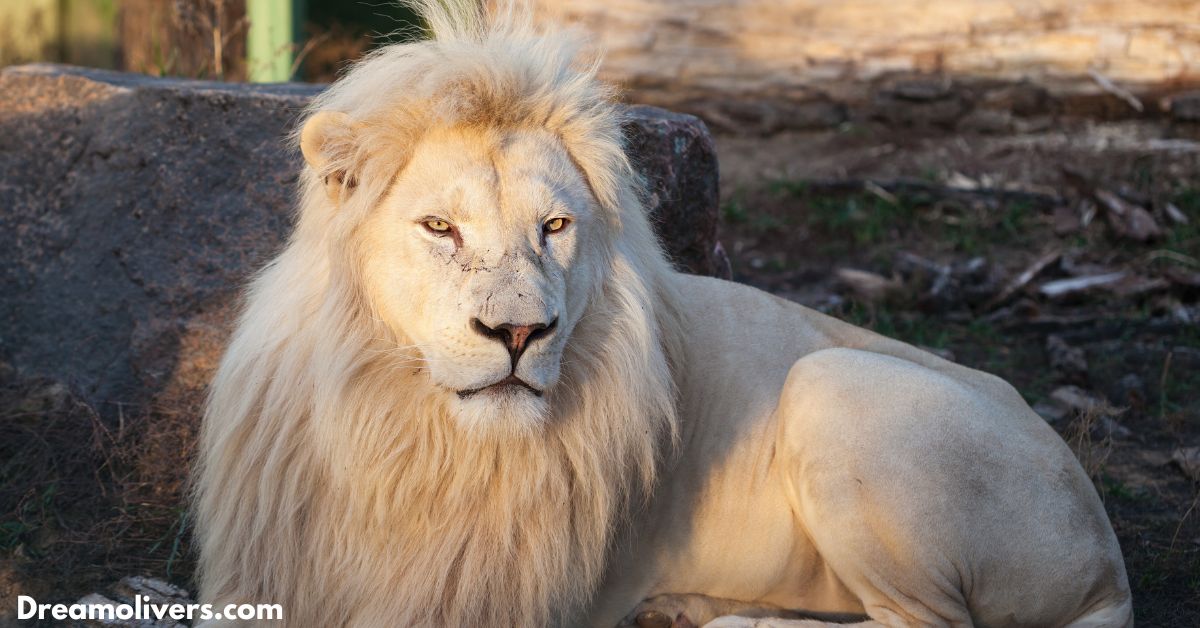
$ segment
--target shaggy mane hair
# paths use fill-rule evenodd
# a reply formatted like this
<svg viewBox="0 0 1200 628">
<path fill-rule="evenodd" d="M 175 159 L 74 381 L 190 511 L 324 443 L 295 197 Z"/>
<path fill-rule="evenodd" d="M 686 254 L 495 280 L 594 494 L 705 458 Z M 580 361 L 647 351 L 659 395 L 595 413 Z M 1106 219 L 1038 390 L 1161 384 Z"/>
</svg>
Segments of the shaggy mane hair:
<svg viewBox="0 0 1200 628">
<path fill-rule="evenodd" d="M 307 115 L 328 110 L 344 112 L 356 121 L 354 150 L 336 156 L 322 172 L 304 168 L 296 228 L 284 251 L 252 280 L 240 320 L 211 388 L 195 473 L 194 518 L 199 545 L 201 598 L 211 603 L 266 602 L 282 604 L 290 625 L 530 626 L 576 622 L 602 578 L 615 536 L 652 485 L 676 434 L 675 395 L 671 367 L 681 329 L 664 279 L 671 272 L 646 219 L 622 145 L 620 109 L 594 77 L 594 67 L 577 64 L 575 38 L 538 31 L 508 2 L 489 13 L 468 0 L 411 2 L 429 24 L 432 40 L 387 47 L 368 56 L 312 103 Z M 448 126 L 546 129 L 559 136 L 606 213 L 606 278 L 594 292 L 563 356 L 563 382 L 548 394 L 552 417 L 545 425 L 524 431 L 468 429 L 449 415 L 408 340 L 378 319 L 364 291 L 356 230 L 400 171 L 423 132 Z M 349 191 L 338 208 L 328 199 L 324 182 L 333 175 Z"/>
</svg>

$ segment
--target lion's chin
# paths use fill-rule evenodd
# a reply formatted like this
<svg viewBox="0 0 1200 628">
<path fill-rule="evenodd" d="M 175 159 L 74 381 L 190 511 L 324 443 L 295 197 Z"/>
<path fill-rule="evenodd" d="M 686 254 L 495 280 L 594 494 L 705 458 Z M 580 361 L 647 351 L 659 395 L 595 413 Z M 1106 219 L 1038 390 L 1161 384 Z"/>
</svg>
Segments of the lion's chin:
<svg viewBox="0 0 1200 628">
<path fill-rule="evenodd" d="M 524 387 L 510 385 L 484 389 L 467 396 L 454 395 L 450 410 L 468 430 L 491 434 L 521 434 L 537 429 L 546 422 L 549 414 L 549 406 L 545 398 Z"/>
</svg>

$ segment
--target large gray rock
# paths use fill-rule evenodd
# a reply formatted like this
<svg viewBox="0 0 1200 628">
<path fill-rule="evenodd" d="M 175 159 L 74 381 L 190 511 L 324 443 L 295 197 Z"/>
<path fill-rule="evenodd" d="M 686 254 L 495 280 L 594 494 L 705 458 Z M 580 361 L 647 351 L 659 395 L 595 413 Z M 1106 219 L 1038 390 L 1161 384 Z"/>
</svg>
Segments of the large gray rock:
<svg viewBox="0 0 1200 628">
<path fill-rule="evenodd" d="M 13 363 L 22 375 L 48 375 L 67 382 L 109 415 L 121 404 L 146 402 L 165 390 L 200 391 L 211 373 L 225 339 L 238 288 L 279 246 L 290 229 L 293 195 L 300 159 L 283 141 L 302 108 L 321 86 L 294 84 L 264 86 L 167 79 L 52 65 L 5 68 L 0 77 L 0 359 Z M 685 270 L 713 275 L 721 270 L 715 235 L 717 216 L 717 169 L 712 141 L 699 119 L 641 107 L 632 109 L 628 130 L 632 158 L 647 179 L 651 216 L 672 258 Z"/>
</svg>

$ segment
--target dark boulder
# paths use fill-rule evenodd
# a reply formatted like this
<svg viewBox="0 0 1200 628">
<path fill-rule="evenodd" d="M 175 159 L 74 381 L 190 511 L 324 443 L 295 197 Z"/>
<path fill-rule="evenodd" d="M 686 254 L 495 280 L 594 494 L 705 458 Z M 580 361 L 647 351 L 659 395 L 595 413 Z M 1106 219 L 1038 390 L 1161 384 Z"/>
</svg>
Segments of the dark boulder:
<svg viewBox="0 0 1200 628">
<path fill-rule="evenodd" d="M 12 66 L 0 73 L 0 293 L 0 359 L 10 362 L 22 376 L 49 376 L 67 383 L 109 416 L 123 403 L 144 403 L 167 392 L 201 391 L 212 373 L 227 334 L 237 293 L 249 275 L 277 251 L 290 228 L 294 185 L 301 159 L 284 141 L 307 101 L 322 88 L 314 85 L 252 85 L 169 79 L 53 65 Z M 717 217 L 717 170 L 713 144 L 701 120 L 646 107 L 634 107 L 627 126 L 631 157 L 647 180 L 651 217 L 670 255 L 683 270 L 711 275 L 722 271 L 715 236 Z"/>
</svg>

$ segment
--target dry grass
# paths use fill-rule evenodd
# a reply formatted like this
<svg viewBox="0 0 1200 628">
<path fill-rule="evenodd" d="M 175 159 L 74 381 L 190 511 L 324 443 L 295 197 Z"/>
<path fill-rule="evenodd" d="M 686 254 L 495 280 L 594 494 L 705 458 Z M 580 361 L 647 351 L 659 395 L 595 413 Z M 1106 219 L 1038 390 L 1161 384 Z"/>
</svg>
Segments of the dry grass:
<svg viewBox="0 0 1200 628">
<path fill-rule="evenodd" d="M 1102 477 L 1106 463 L 1113 450 L 1113 431 L 1105 426 L 1105 419 L 1111 421 L 1124 411 L 1105 403 L 1097 403 L 1077 412 L 1065 428 L 1063 435 L 1088 476 L 1098 488 L 1103 498 L 1104 492 Z"/>
<path fill-rule="evenodd" d="M 45 379 L 10 383 L 0 388 L 0 481 L 0 617 L 13 606 L 17 594 L 26 594 L 47 601 L 76 599 L 127 574 L 149 574 L 187 584 L 191 571 L 182 498 L 187 463 L 186 454 L 179 455 L 192 438 L 188 424 L 146 414 L 130 416 L 122 411 L 111 423 L 101 420 L 95 409 L 77 399 L 62 385 Z"/>
</svg>

